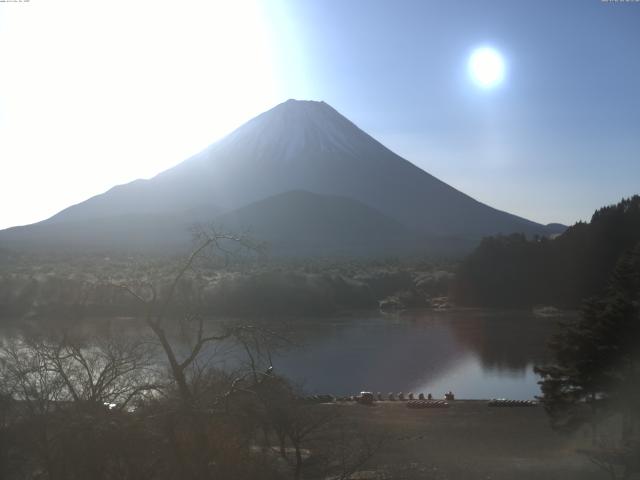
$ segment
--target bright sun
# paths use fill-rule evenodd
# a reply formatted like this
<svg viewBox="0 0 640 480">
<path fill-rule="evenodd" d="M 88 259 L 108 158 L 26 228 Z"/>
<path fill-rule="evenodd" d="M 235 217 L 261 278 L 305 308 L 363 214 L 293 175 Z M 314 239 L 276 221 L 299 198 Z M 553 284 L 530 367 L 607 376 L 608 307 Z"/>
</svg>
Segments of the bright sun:
<svg viewBox="0 0 640 480">
<path fill-rule="evenodd" d="M 469 59 L 468 67 L 471 77 L 476 84 L 483 88 L 492 88 L 502 83 L 505 75 L 505 64 L 502 56 L 498 51 L 490 47 L 482 47 L 474 50 Z"/>
</svg>

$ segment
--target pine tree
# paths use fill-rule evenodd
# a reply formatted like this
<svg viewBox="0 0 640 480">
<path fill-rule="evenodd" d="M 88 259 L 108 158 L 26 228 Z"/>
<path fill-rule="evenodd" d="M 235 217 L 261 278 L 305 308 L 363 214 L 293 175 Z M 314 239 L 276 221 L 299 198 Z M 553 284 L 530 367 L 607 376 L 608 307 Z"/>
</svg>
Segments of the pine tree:
<svg viewBox="0 0 640 480">
<path fill-rule="evenodd" d="M 536 371 L 541 377 L 542 402 L 550 416 L 554 427 L 560 429 L 572 429 L 588 423 L 592 426 L 594 445 L 598 440 L 597 426 L 606 417 L 617 416 L 621 419 L 623 427 L 620 431 L 616 462 L 624 464 L 625 473 L 632 467 L 625 463 L 630 458 L 637 458 L 640 435 L 638 420 L 640 416 L 640 243 L 634 249 L 620 257 L 604 294 L 586 302 L 580 319 L 571 323 L 564 324 L 561 332 L 555 336 L 550 345 L 556 360 L 552 365 L 536 367 Z"/>
<path fill-rule="evenodd" d="M 537 373 L 542 377 L 541 386 L 543 394 L 542 400 L 557 427 L 568 427 L 583 423 L 585 413 L 594 414 L 601 408 L 611 411 L 624 409 L 630 403 L 640 404 L 635 387 L 640 379 L 640 243 L 634 250 L 622 256 L 618 262 L 605 293 L 601 296 L 586 301 L 579 321 L 562 324 L 562 331 L 553 338 L 550 346 L 555 356 L 554 364 L 535 368 Z M 584 404 L 590 406 L 590 412 L 585 411 Z"/>
</svg>

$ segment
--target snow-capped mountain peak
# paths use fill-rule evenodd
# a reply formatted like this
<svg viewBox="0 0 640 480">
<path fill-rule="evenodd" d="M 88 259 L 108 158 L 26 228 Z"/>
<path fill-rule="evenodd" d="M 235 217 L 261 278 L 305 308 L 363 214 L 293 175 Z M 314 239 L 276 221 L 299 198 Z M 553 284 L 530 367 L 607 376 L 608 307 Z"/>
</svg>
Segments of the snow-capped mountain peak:
<svg viewBox="0 0 640 480">
<path fill-rule="evenodd" d="M 225 149 L 250 148 L 257 152 L 264 152 L 266 148 L 273 154 L 277 152 L 282 160 L 291 160 L 303 152 L 311 150 L 329 153 L 339 152 L 357 154 L 358 146 L 373 139 L 323 101 L 302 101 L 291 99 L 252 119 L 216 144 L 216 149 Z"/>
</svg>

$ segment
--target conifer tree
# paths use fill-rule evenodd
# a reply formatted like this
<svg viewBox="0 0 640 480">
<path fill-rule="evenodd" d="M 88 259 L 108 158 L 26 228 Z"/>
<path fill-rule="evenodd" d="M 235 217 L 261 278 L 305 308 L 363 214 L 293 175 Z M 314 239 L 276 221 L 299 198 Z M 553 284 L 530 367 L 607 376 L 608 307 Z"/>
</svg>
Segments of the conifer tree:
<svg viewBox="0 0 640 480">
<path fill-rule="evenodd" d="M 555 358 L 554 364 L 536 367 L 536 371 L 541 377 L 542 402 L 550 416 L 554 427 L 560 429 L 571 429 L 586 424 L 592 425 L 594 445 L 598 444 L 598 424 L 607 417 L 616 416 L 622 421 L 616 448 L 616 459 L 636 458 L 640 451 L 640 356 L 640 242 L 634 249 L 622 255 L 618 261 L 605 292 L 601 296 L 586 301 L 580 320 L 563 325 L 562 331 L 553 338 L 551 345 Z M 632 467 L 625 464 L 625 471 Z"/>
</svg>

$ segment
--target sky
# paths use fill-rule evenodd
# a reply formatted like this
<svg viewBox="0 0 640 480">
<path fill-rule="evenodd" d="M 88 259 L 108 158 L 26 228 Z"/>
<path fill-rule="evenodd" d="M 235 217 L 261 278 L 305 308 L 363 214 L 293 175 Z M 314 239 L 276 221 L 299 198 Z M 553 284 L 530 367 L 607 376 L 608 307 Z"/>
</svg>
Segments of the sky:
<svg viewBox="0 0 640 480">
<path fill-rule="evenodd" d="M 0 228 L 37 222 L 120 183 L 151 177 L 194 154 L 254 116 L 289 98 L 324 100 L 390 149 L 456 188 L 489 205 L 542 223 L 587 221 L 595 209 L 640 192 L 640 2 L 585 0 L 430 1 L 320 0 L 147 1 L 25 0 L 0 4 Z M 469 70 L 470 55 L 479 47 L 492 47 L 504 61 L 504 79 L 490 89 L 477 84 Z"/>
</svg>

